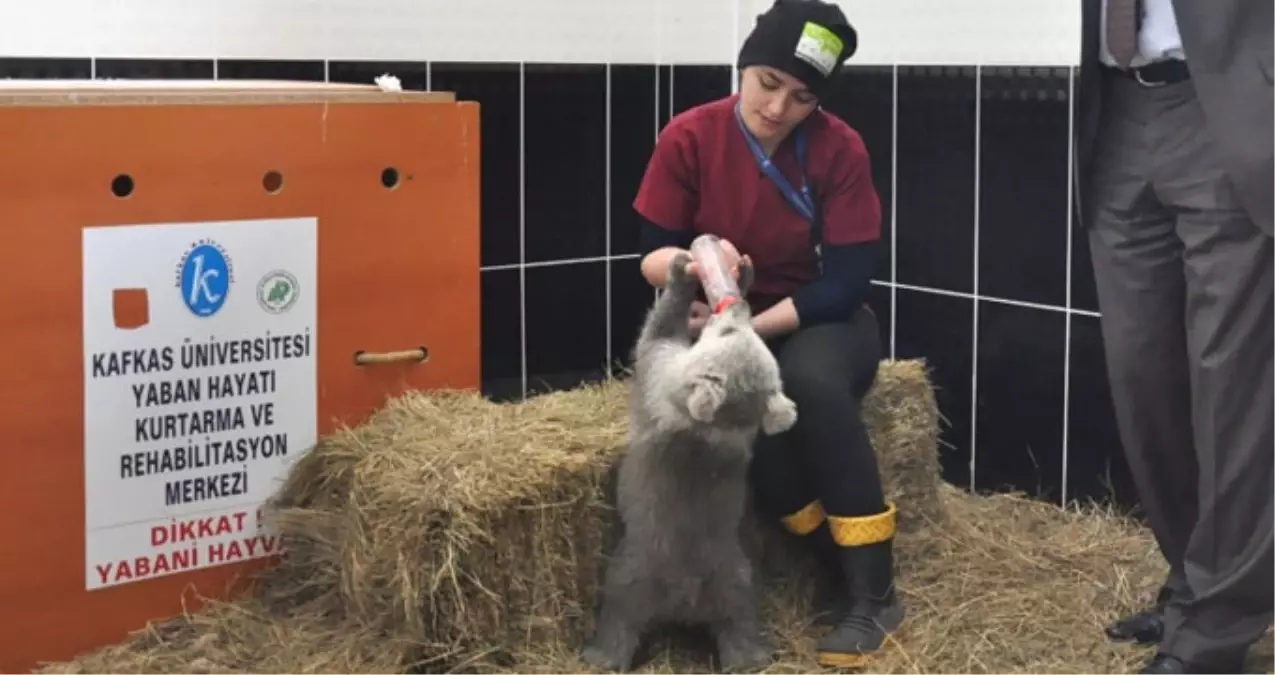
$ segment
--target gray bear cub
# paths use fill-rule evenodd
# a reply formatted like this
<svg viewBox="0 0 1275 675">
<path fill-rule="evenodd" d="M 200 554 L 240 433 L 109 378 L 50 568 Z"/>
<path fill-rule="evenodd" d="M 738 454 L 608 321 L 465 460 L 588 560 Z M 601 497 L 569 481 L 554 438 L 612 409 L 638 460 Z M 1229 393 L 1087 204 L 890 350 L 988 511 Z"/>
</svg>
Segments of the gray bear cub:
<svg viewBox="0 0 1275 675">
<path fill-rule="evenodd" d="M 656 621 L 707 625 L 715 640 L 721 669 L 746 670 L 762 667 L 773 658 L 758 617 L 753 568 L 742 547 L 740 526 L 745 514 L 748 464 L 757 433 L 776 434 L 788 430 L 796 422 L 796 405 L 784 395 L 777 361 L 751 326 L 751 309 L 743 300 L 710 317 L 696 341 L 687 324 L 700 282 L 686 270 L 691 256 L 681 252 L 671 261 L 668 282 L 641 329 L 633 354 L 635 363 L 630 396 L 628 447 L 618 466 L 616 500 L 623 533 L 608 565 L 599 595 L 600 607 L 595 635 L 582 654 L 585 662 L 598 669 L 629 670 L 644 632 Z M 744 296 L 753 281 L 752 267 L 741 265 L 739 287 Z"/>
</svg>

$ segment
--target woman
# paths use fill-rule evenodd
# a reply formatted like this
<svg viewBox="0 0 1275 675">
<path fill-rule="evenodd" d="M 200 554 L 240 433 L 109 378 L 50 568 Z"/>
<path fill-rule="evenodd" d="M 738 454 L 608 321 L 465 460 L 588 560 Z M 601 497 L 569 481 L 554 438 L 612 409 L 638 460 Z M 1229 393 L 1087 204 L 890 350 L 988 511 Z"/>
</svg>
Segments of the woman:
<svg viewBox="0 0 1275 675">
<path fill-rule="evenodd" d="M 701 232 L 721 236 L 732 264 L 753 264 L 756 278 L 749 299 L 754 311 L 753 325 L 777 355 L 787 394 L 797 403 L 799 420 L 786 435 L 759 438 L 752 474 L 759 506 L 774 513 L 794 535 L 825 538 L 844 581 L 834 627 L 818 646 L 820 663 L 836 667 L 860 666 L 901 622 L 905 611 L 894 593 L 893 537 L 896 509 L 885 502 L 875 454 L 860 414 L 861 401 L 874 380 L 881 353 L 878 323 L 865 304 L 880 234 L 881 207 L 871 178 L 869 157 L 858 132 L 817 106 L 857 44 L 857 34 L 837 6 L 817 0 L 778 0 L 759 20 L 740 50 L 740 93 L 695 107 L 676 116 L 661 133 L 634 204 L 643 221 L 641 274 L 654 286 L 663 287 L 670 258 Z M 702 325 L 710 309 L 700 303 L 690 319 L 693 331 Z"/>
</svg>

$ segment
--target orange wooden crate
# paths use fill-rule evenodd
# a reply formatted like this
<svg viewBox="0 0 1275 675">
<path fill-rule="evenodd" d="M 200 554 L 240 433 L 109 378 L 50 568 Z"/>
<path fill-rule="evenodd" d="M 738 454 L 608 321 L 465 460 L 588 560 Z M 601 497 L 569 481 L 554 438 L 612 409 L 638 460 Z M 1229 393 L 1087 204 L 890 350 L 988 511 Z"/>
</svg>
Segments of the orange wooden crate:
<svg viewBox="0 0 1275 675">
<path fill-rule="evenodd" d="M 374 87 L 277 82 L 0 83 L 0 313 L 6 357 L 0 361 L 0 431 L 6 439 L 0 494 L 0 669 L 12 673 L 118 640 L 147 621 L 180 612 L 193 587 L 201 594 L 221 596 L 235 577 L 266 562 L 258 559 L 87 590 L 85 475 L 85 290 L 81 243 L 85 227 L 305 218 L 317 220 L 316 289 L 300 287 L 317 299 L 315 433 L 325 434 L 338 422 L 357 423 L 389 396 L 408 388 L 479 387 L 479 106 L 445 93 L 386 93 Z M 120 331 L 145 325 L 175 305 L 176 280 L 163 287 L 113 289 L 113 318 Z M 428 360 L 355 365 L 355 353 L 411 350 L 428 347 Z M 236 278 L 231 294 L 253 294 L 257 278 Z M 284 387 L 274 399 L 297 402 Z M 126 198 L 112 191 L 131 186 Z"/>
</svg>

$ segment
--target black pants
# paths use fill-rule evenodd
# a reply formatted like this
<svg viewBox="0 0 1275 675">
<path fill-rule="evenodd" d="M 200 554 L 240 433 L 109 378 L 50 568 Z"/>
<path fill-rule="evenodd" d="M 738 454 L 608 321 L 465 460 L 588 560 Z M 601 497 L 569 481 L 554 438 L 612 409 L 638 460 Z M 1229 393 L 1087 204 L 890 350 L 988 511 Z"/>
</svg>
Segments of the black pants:
<svg viewBox="0 0 1275 675">
<path fill-rule="evenodd" d="M 817 325 L 801 329 L 769 343 L 778 360 L 786 394 L 796 403 L 798 419 L 794 427 L 781 435 L 759 436 L 750 472 L 759 511 L 777 518 L 788 518 L 817 502 L 828 516 L 852 517 L 878 515 L 886 509 L 876 455 L 861 416 L 861 401 L 874 382 L 881 357 L 880 333 L 875 315 L 863 307 L 848 322 Z"/>
</svg>

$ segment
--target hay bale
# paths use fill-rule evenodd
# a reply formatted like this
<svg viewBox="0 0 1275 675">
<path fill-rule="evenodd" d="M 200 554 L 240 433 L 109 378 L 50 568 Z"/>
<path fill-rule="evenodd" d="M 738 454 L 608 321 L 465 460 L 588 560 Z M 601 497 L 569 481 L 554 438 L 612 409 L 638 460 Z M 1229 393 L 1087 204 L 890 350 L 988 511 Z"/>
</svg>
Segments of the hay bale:
<svg viewBox="0 0 1275 675">
<path fill-rule="evenodd" d="M 864 403 L 862 414 L 878 456 L 886 500 L 895 501 L 899 510 L 898 529 L 905 536 L 931 526 L 942 526 L 946 521 L 946 509 L 940 496 L 941 472 L 938 441 L 941 417 L 924 361 L 915 360 L 883 361 L 875 383 Z"/>
<path fill-rule="evenodd" d="M 622 448 L 626 428 L 622 386 L 614 383 L 538 397 L 517 405 L 497 405 L 471 393 L 413 393 L 390 402 L 362 426 L 327 437 L 299 463 L 271 505 L 291 560 L 273 571 L 271 585 L 281 590 L 275 606 L 301 591 L 308 611 L 338 617 L 363 633 L 386 637 L 399 647 L 399 669 L 457 668 L 468 658 L 505 659 L 520 647 L 579 633 L 589 614 L 594 569 L 610 515 L 601 498 L 607 470 Z"/>
<path fill-rule="evenodd" d="M 593 597 L 612 514 L 605 504 L 605 484 L 626 434 L 625 383 L 615 382 L 542 396 L 516 405 L 496 405 L 471 392 L 412 393 L 391 401 L 362 425 L 329 435 L 296 465 L 272 504 L 271 512 L 289 556 L 262 577 L 250 597 L 236 604 L 213 603 L 201 612 L 149 629 L 126 646 L 108 648 L 78 664 L 83 668 L 163 671 L 180 662 L 221 671 L 339 669 L 349 672 L 464 669 L 466 664 L 513 665 L 519 656 L 556 643 L 572 649 L 591 626 Z M 926 519 L 939 517 L 935 447 L 937 411 L 920 362 L 885 363 L 866 408 L 892 494 L 918 506 Z M 323 656 L 317 663 L 290 657 L 308 653 Z"/>
</svg>

